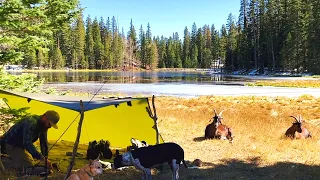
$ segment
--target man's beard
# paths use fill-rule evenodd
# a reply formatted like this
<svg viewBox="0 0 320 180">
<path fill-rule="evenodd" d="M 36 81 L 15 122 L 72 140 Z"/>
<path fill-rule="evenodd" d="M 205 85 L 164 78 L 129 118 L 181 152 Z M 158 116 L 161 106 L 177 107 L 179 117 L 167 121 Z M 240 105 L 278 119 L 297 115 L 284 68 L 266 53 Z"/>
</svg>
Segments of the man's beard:
<svg viewBox="0 0 320 180">
<path fill-rule="evenodd" d="M 50 128 L 46 127 L 45 122 L 46 121 L 41 120 L 40 119 L 39 126 L 40 124 L 40 128 L 42 131 L 46 131 Z"/>
</svg>

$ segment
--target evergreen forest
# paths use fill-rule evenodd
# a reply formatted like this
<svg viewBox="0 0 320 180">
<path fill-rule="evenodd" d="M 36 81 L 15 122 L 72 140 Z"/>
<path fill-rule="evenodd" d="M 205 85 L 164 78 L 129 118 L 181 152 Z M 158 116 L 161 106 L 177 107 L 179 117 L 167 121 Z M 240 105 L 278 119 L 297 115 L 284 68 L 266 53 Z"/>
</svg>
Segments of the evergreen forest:
<svg viewBox="0 0 320 180">
<path fill-rule="evenodd" d="M 222 27 L 215 27 L 213 17 L 211 24 L 199 24 L 185 25 L 183 34 L 173 32 L 171 37 L 157 36 L 152 35 L 152 21 L 146 24 L 140 25 L 134 24 L 134 18 L 128 26 L 130 31 L 124 32 L 123 28 L 119 28 L 115 17 L 83 17 L 83 10 L 79 5 L 79 0 L 0 0 L 0 64 L 22 64 L 29 68 L 62 69 L 66 67 L 74 69 L 120 69 L 141 68 L 146 69 L 169 68 L 211 68 L 213 62 L 218 60 L 224 64 L 225 70 L 230 72 L 243 69 L 248 70 L 253 69 L 273 71 L 285 71 L 308 72 L 320 75 L 320 0 L 240 0 L 239 5 L 239 17 L 229 13 L 227 21 Z"/>
</svg>

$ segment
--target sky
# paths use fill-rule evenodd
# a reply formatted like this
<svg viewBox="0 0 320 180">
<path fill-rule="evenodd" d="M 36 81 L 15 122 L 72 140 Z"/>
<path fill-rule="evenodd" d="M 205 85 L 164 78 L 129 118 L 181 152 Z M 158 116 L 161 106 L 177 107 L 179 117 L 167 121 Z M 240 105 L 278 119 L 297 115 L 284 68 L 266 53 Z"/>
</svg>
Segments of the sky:
<svg viewBox="0 0 320 180">
<path fill-rule="evenodd" d="M 138 36 L 141 24 L 145 32 L 149 21 L 150 24 L 152 36 L 160 36 L 169 37 L 175 32 L 179 32 L 179 38 L 183 39 L 183 32 L 186 26 L 190 33 L 193 22 L 195 22 L 198 28 L 207 25 L 215 25 L 216 29 L 220 30 L 223 24 L 226 24 L 228 16 L 231 12 L 237 22 L 239 14 L 240 6 L 240 0 L 80 0 L 81 7 L 85 8 L 84 13 L 84 21 L 89 15 L 93 20 L 96 16 L 100 21 L 100 17 L 104 17 L 105 22 L 108 17 L 111 19 L 113 15 L 116 19 L 121 33 L 123 27 L 126 37 L 130 26 L 131 18 L 137 34 Z"/>
</svg>

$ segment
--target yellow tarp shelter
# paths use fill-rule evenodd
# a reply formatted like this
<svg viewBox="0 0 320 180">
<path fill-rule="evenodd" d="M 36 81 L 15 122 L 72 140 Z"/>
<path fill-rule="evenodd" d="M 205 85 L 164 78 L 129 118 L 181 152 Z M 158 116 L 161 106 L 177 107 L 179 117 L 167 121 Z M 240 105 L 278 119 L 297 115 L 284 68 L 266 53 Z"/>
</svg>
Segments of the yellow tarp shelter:
<svg viewBox="0 0 320 180">
<path fill-rule="evenodd" d="M 49 110 L 56 110 L 60 115 L 60 120 L 58 123 L 58 129 L 51 128 L 48 132 L 48 140 L 57 140 L 57 139 L 74 142 L 77 134 L 78 122 L 80 118 L 80 100 L 82 100 L 85 108 L 83 125 L 80 139 L 80 143 L 85 144 L 91 141 L 100 139 L 109 140 L 113 148 L 124 148 L 130 145 L 130 138 L 136 138 L 140 140 L 144 140 L 151 145 L 156 144 L 156 131 L 154 127 L 155 123 L 146 110 L 149 106 L 148 98 L 93 98 L 89 97 L 55 96 L 43 94 L 23 93 L 12 92 L 0 90 L 0 99 L 5 98 L 9 107 L 16 109 L 25 107 L 29 107 L 27 112 L 40 115 Z M 159 139 L 161 144 L 163 141 L 160 135 Z"/>
</svg>

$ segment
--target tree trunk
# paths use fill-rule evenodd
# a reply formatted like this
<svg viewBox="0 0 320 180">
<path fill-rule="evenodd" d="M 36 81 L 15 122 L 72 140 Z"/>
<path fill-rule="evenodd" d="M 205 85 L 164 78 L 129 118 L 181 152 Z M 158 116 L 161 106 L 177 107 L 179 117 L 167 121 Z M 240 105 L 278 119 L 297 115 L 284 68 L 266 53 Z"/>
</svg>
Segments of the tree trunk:
<svg viewBox="0 0 320 180">
<path fill-rule="evenodd" d="M 272 58 L 273 68 L 273 72 L 275 72 L 276 71 L 275 67 L 275 63 L 274 50 L 273 41 L 272 39 L 271 46 L 271 50 Z"/>
</svg>

